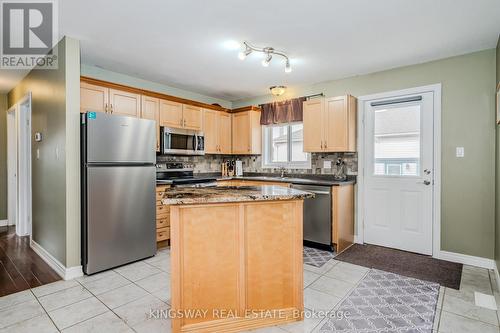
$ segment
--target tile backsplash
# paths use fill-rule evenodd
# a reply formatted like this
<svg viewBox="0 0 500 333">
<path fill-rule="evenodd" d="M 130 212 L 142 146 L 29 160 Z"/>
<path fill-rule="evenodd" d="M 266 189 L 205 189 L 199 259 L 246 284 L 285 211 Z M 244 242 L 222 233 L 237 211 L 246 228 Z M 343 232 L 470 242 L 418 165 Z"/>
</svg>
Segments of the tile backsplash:
<svg viewBox="0 0 500 333">
<path fill-rule="evenodd" d="M 177 156 L 159 155 L 157 158 L 157 163 L 172 161 L 183 162 L 187 164 L 191 164 L 195 173 L 214 172 L 220 172 L 222 162 L 229 160 L 241 160 L 243 163 L 243 168 L 244 172 L 250 172 L 269 173 L 278 172 L 278 169 L 268 168 L 262 168 L 262 159 L 260 155 L 255 155 L 249 156 L 243 155 L 239 156 L 231 155 L 215 155 L 193 156 Z M 292 169 L 287 172 L 294 174 L 333 174 L 335 170 L 335 162 L 339 157 L 343 159 L 346 165 L 348 175 L 357 175 L 358 168 L 357 163 L 357 153 L 312 153 L 311 169 Z M 329 169 L 323 168 L 323 161 L 332 161 L 332 168 Z"/>
</svg>

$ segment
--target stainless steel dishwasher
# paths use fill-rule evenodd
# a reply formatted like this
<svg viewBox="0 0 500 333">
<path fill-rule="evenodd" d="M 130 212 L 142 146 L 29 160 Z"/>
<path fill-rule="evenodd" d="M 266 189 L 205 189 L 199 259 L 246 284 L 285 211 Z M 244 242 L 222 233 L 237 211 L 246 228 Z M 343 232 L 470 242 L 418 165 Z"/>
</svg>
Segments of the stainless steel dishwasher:
<svg viewBox="0 0 500 333">
<path fill-rule="evenodd" d="M 332 195 L 331 186 L 291 184 L 292 188 L 314 193 L 315 197 L 311 199 L 305 199 L 304 203 L 303 224 L 303 230 L 304 244 L 309 246 L 333 251 L 332 242 Z"/>
</svg>

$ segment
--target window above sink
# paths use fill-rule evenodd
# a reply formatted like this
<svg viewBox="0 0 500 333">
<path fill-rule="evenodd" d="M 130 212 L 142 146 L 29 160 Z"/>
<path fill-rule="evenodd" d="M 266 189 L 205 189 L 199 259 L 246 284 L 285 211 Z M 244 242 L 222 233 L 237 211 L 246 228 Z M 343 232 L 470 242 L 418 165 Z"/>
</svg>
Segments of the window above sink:
<svg viewBox="0 0 500 333">
<path fill-rule="evenodd" d="M 311 154 L 303 151 L 303 123 L 300 122 L 275 125 L 263 126 L 263 168 L 276 168 L 283 167 L 289 169 L 311 169 Z"/>
</svg>

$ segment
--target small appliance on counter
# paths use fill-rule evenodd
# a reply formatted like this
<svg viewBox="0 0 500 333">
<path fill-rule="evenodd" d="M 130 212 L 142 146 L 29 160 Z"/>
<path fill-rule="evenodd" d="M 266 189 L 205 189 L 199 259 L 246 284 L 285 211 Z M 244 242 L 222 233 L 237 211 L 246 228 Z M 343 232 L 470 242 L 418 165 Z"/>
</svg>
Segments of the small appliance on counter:
<svg viewBox="0 0 500 333">
<path fill-rule="evenodd" d="M 235 163 L 235 175 L 238 176 L 236 177 L 243 176 L 243 164 L 241 160 L 237 160 Z"/>
<path fill-rule="evenodd" d="M 347 179 L 346 170 L 346 166 L 344 161 L 342 158 L 338 158 L 335 164 L 336 168 L 334 175 L 334 179 L 337 180 L 345 180 Z"/>
<path fill-rule="evenodd" d="M 221 164 L 221 171 L 222 177 L 226 177 L 241 176 L 243 175 L 243 167 L 240 161 L 228 160 L 230 161 L 226 161 Z M 238 165 L 240 165 L 240 175 L 238 175 Z"/>
</svg>

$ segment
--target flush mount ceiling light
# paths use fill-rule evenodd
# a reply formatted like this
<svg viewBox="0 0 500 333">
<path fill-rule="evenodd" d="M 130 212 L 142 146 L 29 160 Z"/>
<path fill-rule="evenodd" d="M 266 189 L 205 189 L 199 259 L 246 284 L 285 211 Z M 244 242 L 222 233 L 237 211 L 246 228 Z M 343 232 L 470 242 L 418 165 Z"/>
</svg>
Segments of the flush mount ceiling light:
<svg viewBox="0 0 500 333">
<path fill-rule="evenodd" d="M 270 47 L 259 48 L 251 45 L 247 41 L 243 42 L 245 48 L 239 52 L 238 56 L 240 60 L 243 60 L 249 55 L 253 52 L 257 52 L 265 54 L 265 59 L 263 59 L 262 64 L 264 67 L 268 67 L 274 55 L 280 56 L 285 59 L 285 72 L 289 74 L 292 70 L 289 59 L 287 55 L 281 52 L 275 50 L 274 48 Z"/>
<path fill-rule="evenodd" d="M 286 86 L 273 86 L 269 88 L 271 92 L 272 95 L 276 96 L 280 96 L 284 94 L 286 90 Z"/>
</svg>

